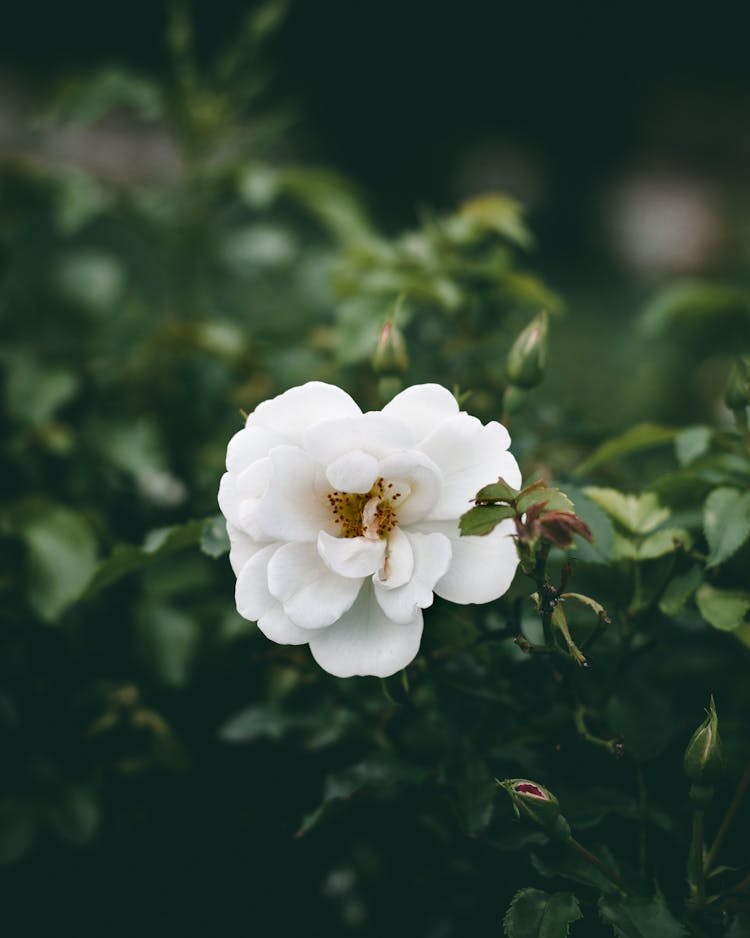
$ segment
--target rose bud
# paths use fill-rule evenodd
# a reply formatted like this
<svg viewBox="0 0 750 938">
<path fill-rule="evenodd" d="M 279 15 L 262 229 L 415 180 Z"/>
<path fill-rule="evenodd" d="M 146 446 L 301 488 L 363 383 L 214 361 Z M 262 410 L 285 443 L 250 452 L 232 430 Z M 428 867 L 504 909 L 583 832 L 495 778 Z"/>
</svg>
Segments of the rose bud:
<svg viewBox="0 0 750 938">
<path fill-rule="evenodd" d="M 408 369 L 409 363 L 405 340 L 402 331 L 394 321 L 389 319 L 384 324 L 379 337 L 373 357 L 372 364 L 375 371 L 379 372 L 402 373 Z"/>
<path fill-rule="evenodd" d="M 510 797 L 517 816 L 523 815 L 544 828 L 550 830 L 556 823 L 560 815 L 560 806 L 556 797 L 544 787 L 537 783 L 526 779 L 508 779 L 497 783 L 507 792 Z"/>
<path fill-rule="evenodd" d="M 723 758 L 722 747 L 718 729 L 718 718 L 713 697 L 711 696 L 706 718 L 700 726 L 696 729 L 686 748 L 684 758 L 684 771 L 688 778 L 696 785 L 711 785 L 719 779 L 723 773 Z"/>
<path fill-rule="evenodd" d="M 516 339 L 508 354 L 506 365 L 507 376 L 510 383 L 516 387 L 528 389 L 533 388 L 541 382 L 546 368 L 548 348 L 548 315 L 546 311 L 542 311 L 520 334 Z"/>
</svg>

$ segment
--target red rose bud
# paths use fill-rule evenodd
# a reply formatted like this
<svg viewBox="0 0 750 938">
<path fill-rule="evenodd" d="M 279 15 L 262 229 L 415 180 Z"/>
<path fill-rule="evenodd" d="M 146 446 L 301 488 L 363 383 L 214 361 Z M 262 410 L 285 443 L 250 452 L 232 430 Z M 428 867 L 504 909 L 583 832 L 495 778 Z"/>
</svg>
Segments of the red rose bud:
<svg viewBox="0 0 750 938">
<path fill-rule="evenodd" d="M 535 782 L 525 779 L 509 779 L 497 783 L 509 794 L 515 811 L 518 816 L 524 816 L 548 830 L 554 827 L 560 815 L 560 806 L 556 797 L 543 786 Z"/>
<path fill-rule="evenodd" d="M 718 718 L 713 697 L 711 696 L 706 718 L 694 733 L 686 748 L 684 758 L 684 771 L 688 778 L 696 785 L 711 785 L 723 775 L 723 752 L 718 727 Z"/>
<path fill-rule="evenodd" d="M 372 362 L 374 370 L 378 372 L 402 373 L 407 370 L 409 363 L 405 340 L 402 332 L 393 320 L 387 320 L 382 329 L 377 343 Z"/>
<path fill-rule="evenodd" d="M 520 334 L 509 351 L 506 363 L 507 376 L 510 383 L 516 387 L 528 389 L 533 388 L 541 382 L 546 368 L 548 348 L 548 316 L 546 311 L 542 311 Z"/>
</svg>

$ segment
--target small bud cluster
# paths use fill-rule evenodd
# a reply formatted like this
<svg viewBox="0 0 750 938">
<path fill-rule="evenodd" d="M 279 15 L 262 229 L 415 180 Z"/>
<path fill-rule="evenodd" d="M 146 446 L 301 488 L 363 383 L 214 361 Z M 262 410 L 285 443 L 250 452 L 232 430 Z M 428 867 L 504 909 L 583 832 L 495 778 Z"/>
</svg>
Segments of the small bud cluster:
<svg viewBox="0 0 750 938">
<path fill-rule="evenodd" d="M 578 535 L 589 541 L 593 541 L 593 534 L 585 522 L 575 514 L 573 503 L 564 493 L 539 481 L 517 490 L 498 477 L 497 482 L 487 485 L 478 492 L 474 500 L 475 506 L 460 518 L 461 535 L 485 535 L 503 521 L 512 520 L 515 526 L 517 549 L 522 570 L 537 582 L 537 591 L 532 596 L 545 630 L 546 648 L 556 647 L 555 634 L 562 639 L 569 655 L 582 667 L 588 667 L 588 661 L 573 640 L 563 605 L 569 599 L 587 606 L 596 613 L 601 625 L 609 624 L 607 613 L 599 603 L 584 594 L 567 592 L 567 583 L 572 571 L 571 564 L 564 565 L 559 586 L 554 586 L 545 572 L 546 559 L 552 546 L 567 550 L 574 545 L 574 536 Z M 526 651 L 535 647 L 520 633 L 515 641 Z"/>
<path fill-rule="evenodd" d="M 519 491 L 510 487 L 501 477 L 497 482 L 486 486 L 477 493 L 474 507 L 462 517 L 460 525 L 462 534 L 488 533 L 503 518 L 513 518 L 519 543 L 532 547 L 541 540 L 563 549 L 572 547 L 576 533 L 589 541 L 593 540 L 592 532 L 583 520 L 576 515 L 569 499 L 557 489 L 548 486 L 542 481 L 535 482 Z M 486 515 L 488 521 L 495 520 L 495 524 L 483 530 L 482 519 Z"/>
</svg>

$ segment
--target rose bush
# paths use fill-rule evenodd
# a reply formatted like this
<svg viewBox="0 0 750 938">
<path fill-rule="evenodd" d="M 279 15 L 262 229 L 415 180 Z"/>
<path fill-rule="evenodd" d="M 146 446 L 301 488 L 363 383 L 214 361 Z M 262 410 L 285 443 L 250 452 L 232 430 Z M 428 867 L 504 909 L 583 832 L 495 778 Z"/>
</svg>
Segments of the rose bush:
<svg viewBox="0 0 750 938">
<path fill-rule="evenodd" d="M 310 381 L 258 406 L 230 442 L 218 496 L 231 543 L 230 560 L 236 576 L 236 609 L 275 643 L 308 644 L 317 663 L 336 676 L 368 675 L 387 676 L 406 666 L 417 654 L 423 629 L 422 610 L 432 604 L 434 594 L 458 604 L 483 603 L 499 598 L 511 583 L 517 564 L 512 521 L 503 522 L 489 537 L 459 537 L 458 520 L 481 485 L 501 476 L 513 486 L 520 485 L 520 469 L 509 450 L 509 432 L 497 421 L 485 424 L 461 410 L 454 396 L 439 384 L 416 385 L 401 392 L 379 412 L 363 413 L 348 394 L 334 385 Z"/>
</svg>

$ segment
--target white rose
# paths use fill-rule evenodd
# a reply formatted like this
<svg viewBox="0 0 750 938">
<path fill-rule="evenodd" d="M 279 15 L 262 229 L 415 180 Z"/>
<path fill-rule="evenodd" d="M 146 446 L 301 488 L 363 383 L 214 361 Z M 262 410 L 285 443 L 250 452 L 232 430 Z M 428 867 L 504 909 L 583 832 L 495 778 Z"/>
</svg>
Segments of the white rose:
<svg viewBox="0 0 750 938">
<path fill-rule="evenodd" d="M 479 488 L 501 475 L 513 487 L 520 487 L 521 476 L 515 458 L 508 452 L 509 434 L 497 421 L 486 424 L 462 411 L 452 394 L 437 384 L 424 384 L 405 389 L 379 412 L 363 413 L 348 394 L 334 385 L 310 381 L 258 406 L 229 444 L 218 497 L 231 541 L 230 561 L 237 577 L 236 602 L 239 613 L 256 624 L 269 639 L 282 644 L 309 644 L 313 657 L 324 670 L 340 677 L 359 675 L 389 676 L 410 663 L 418 651 L 423 627 L 422 610 L 432 604 L 434 594 L 460 604 L 489 602 L 502 595 L 510 586 L 517 564 L 512 522 L 504 522 L 485 537 L 459 537 L 458 520 Z"/>
</svg>

